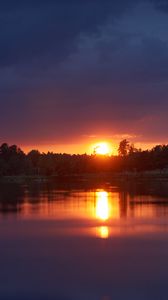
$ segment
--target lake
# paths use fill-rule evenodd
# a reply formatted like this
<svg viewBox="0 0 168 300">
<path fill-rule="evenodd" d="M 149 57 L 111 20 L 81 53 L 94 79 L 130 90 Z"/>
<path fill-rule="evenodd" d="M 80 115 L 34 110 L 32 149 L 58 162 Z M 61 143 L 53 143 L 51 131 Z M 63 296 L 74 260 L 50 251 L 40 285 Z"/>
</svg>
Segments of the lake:
<svg viewBox="0 0 168 300">
<path fill-rule="evenodd" d="M 0 299 L 5 300 L 23 299 L 52 300 L 124 300 L 130 299 L 143 300 L 149 299 L 156 300 L 168 300 L 168 286 L 167 282 L 168 274 L 168 180 L 152 181 L 142 180 L 137 182 L 133 181 L 102 180 L 98 181 L 74 180 L 67 179 L 49 182 L 25 184 L 0 184 Z"/>
</svg>

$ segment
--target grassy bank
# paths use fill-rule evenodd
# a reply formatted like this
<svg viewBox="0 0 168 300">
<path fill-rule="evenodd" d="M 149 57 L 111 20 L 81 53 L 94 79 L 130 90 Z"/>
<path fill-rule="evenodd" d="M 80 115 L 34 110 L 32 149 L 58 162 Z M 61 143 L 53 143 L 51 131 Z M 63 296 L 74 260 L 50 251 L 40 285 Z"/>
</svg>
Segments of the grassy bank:
<svg viewBox="0 0 168 300">
<path fill-rule="evenodd" d="M 106 172 L 98 173 L 93 173 L 73 174 L 69 174 L 50 176 L 45 176 L 35 175 L 29 176 L 25 175 L 11 176 L 4 176 L 0 177 L 0 182 L 11 183 L 24 183 L 35 182 L 39 183 L 48 181 L 49 180 L 55 180 L 59 179 L 66 180 L 69 178 L 76 180 L 94 180 L 99 179 L 110 180 L 114 179 L 125 180 L 134 179 L 139 180 L 148 179 L 167 180 L 168 178 L 168 171 L 163 171 L 158 170 L 154 171 L 136 172 L 130 172 L 110 173 L 104 173 Z"/>
</svg>

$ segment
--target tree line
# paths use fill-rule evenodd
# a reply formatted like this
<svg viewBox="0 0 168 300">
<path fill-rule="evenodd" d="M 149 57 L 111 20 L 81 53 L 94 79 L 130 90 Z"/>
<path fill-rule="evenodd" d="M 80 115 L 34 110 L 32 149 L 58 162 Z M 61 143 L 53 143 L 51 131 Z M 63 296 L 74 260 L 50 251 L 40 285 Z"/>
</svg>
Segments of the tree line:
<svg viewBox="0 0 168 300">
<path fill-rule="evenodd" d="M 81 155 L 74 154 L 72 155 L 64 153 L 63 154 L 50 152 L 46 153 L 41 153 L 37 150 L 32 150 L 26 155 L 18 146 L 14 145 L 9 146 L 7 143 L 3 143 L 0 147 L 0 176 L 29 175 L 39 175 L 43 176 L 77 174 L 88 173 L 111 172 L 121 172 L 125 171 L 132 172 L 137 172 L 168 169 L 168 145 L 157 145 L 150 150 L 145 150 L 137 149 L 125 139 L 120 142 L 118 150 L 118 155 L 113 156 L 92 154 L 92 155 L 83 154 Z"/>
</svg>

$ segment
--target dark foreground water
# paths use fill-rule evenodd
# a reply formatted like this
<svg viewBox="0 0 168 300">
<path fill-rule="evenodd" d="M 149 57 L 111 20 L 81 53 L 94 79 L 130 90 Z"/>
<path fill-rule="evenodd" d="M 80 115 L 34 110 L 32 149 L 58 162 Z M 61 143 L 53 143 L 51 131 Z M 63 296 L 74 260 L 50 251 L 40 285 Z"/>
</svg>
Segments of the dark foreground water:
<svg viewBox="0 0 168 300">
<path fill-rule="evenodd" d="M 144 300 L 148 299 L 155 300 L 168 300 L 168 182 L 109 182 L 91 183 L 70 181 L 66 182 L 23 185 L 5 184 L 0 186 L 0 299 L 5 300 L 35 300 L 125 300 L 129 299 Z"/>
</svg>

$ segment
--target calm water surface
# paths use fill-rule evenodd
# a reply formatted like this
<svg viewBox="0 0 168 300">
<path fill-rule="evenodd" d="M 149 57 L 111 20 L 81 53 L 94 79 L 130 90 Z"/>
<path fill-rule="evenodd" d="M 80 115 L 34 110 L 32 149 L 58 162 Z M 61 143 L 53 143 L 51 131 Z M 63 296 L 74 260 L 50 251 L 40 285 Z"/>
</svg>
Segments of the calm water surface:
<svg viewBox="0 0 168 300">
<path fill-rule="evenodd" d="M 35 183 L 30 185 L 0 184 L 0 299 L 5 300 L 18 299 L 57 300 L 100 300 L 147 299 L 168 300 L 168 182 L 111 182 L 89 183 L 83 182 Z"/>
</svg>

